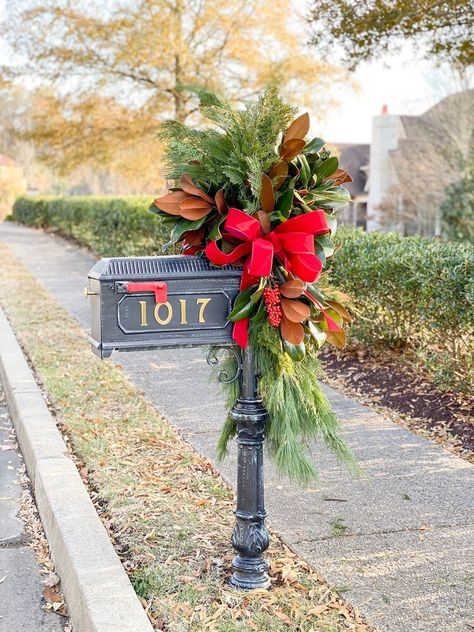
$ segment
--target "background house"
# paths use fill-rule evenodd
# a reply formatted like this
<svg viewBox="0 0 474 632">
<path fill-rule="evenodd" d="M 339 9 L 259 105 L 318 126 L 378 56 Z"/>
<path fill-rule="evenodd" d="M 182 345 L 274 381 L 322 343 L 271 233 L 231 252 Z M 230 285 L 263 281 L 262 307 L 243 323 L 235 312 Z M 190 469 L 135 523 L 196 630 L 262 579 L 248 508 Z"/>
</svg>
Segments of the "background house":
<svg viewBox="0 0 474 632">
<path fill-rule="evenodd" d="M 344 213 L 342 220 L 353 225 L 366 226 L 367 230 L 395 231 L 403 234 L 440 235 L 439 207 L 444 197 L 445 188 L 460 177 L 470 146 L 474 141 L 474 90 L 468 90 L 448 96 L 426 112 L 419 116 L 393 115 L 384 107 L 381 114 L 373 118 L 371 145 L 337 145 L 341 166 L 353 176 L 354 182 L 350 187 L 353 198 L 352 204 Z"/>
<path fill-rule="evenodd" d="M 351 194 L 352 201 L 344 208 L 341 221 L 346 224 L 350 224 L 356 227 L 366 228 L 367 218 L 368 182 L 369 159 L 370 144 L 335 144 L 336 150 L 339 155 L 339 161 L 343 168 L 348 171 L 353 179 L 351 183 L 344 185 Z"/>
</svg>

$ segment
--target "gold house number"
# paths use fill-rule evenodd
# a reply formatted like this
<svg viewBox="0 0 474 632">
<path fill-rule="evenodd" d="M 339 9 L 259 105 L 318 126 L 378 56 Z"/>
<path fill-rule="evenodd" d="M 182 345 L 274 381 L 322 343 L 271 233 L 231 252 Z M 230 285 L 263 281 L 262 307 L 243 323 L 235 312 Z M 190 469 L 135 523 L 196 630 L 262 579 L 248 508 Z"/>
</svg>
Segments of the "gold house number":
<svg viewBox="0 0 474 632">
<path fill-rule="evenodd" d="M 173 306 L 168 302 L 164 303 L 158 303 L 155 305 L 153 313 L 156 323 L 164 326 L 170 323 L 173 317 Z M 211 298 L 199 298 L 194 300 L 199 308 L 198 317 L 198 323 L 205 323 L 205 308 L 211 300 Z M 180 324 L 188 324 L 187 317 L 187 299 L 179 299 L 180 307 Z M 146 301 L 139 301 L 140 306 L 141 324 L 142 328 L 148 326 L 147 317 L 147 305 Z"/>
</svg>

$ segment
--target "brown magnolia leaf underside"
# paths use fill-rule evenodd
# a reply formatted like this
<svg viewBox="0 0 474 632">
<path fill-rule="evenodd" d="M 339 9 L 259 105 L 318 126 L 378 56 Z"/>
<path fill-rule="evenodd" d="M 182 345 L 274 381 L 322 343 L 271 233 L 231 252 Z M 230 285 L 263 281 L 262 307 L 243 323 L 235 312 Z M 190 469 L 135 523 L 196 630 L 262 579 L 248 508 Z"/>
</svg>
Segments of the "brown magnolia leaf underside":
<svg viewBox="0 0 474 632">
<path fill-rule="evenodd" d="M 323 180 L 322 183 L 326 182 L 330 180 L 335 180 L 334 184 L 338 186 L 344 183 L 349 183 L 353 181 L 351 176 L 345 170 L 338 168 L 334 173 Z"/>
<path fill-rule="evenodd" d="M 332 300 L 326 300 L 326 303 L 336 312 L 341 316 L 344 321 L 348 322 L 352 322 L 352 316 L 344 306 L 337 302 Z"/>
<path fill-rule="evenodd" d="M 291 139 L 304 139 L 309 132 L 310 122 L 309 113 L 305 113 L 295 119 L 290 125 L 285 134 L 284 140 L 285 142 Z"/>
<path fill-rule="evenodd" d="M 206 216 L 212 209 L 212 205 L 205 200 L 194 197 L 188 197 L 180 203 L 181 216 L 192 221 L 200 219 Z"/>
<path fill-rule="evenodd" d="M 180 204 L 181 202 L 188 197 L 187 194 L 182 191 L 174 191 L 154 200 L 154 204 L 161 210 L 169 214 L 174 215 L 181 215 Z"/>
<path fill-rule="evenodd" d="M 287 281 L 280 286 L 280 290 L 282 295 L 288 299 L 292 299 L 297 298 L 302 295 L 304 288 L 304 283 L 297 279 L 293 279 Z"/>
<path fill-rule="evenodd" d="M 282 337 L 288 342 L 294 345 L 299 345 L 304 339 L 304 331 L 303 326 L 299 323 L 294 323 L 289 320 L 283 315 L 281 320 L 280 329 Z"/>
<path fill-rule="evenodd" d="M 271 228 L 271 223 L 269 215 L 263 210 L 259 210 L 257 213 L 257 217 L 262 227 L 262 230 L 266 233 L 270 232 Z"/>
<path fill-rule="evenodd" d="M 284 182 L 288 174 L 288 165 L 284 160 L 280 160 L 273 165 L 268 173 L 268 177 L 275 180 L 274 186 L 274 190 L 278 190 Z"/>
<path fill-rule="evenodd" d="M 219 189 L 216 194 L 215 197 L 215 203 L 217 207 L 219 214 L 222 215 L 226 214 L 228 212 L 228 208 L 227 204 L 225 200 L 224 193 L 223 189 Z"/>
<path fill-rule="evenodd" d="M 301 152 L 305 145 L 305 141 L 301 139 L 296 138 L 285 141 L 280 148 L 280 157 L 284 160 L 290 161 L 296 157 Z"/>
<path fill-rule="evenodd" d="M 188 174 L 184 173 L 181 177 L 180 181 L 180 185 L 181 189 L 190 195 L 196 196 L 206 201 L 211 204 L 215 203 L 212 198 L 194 184 L 191 178 Z"/>
<path fill-rule="evenodd" d="M 308 318 L 310 314 L 310 310 L 309 306 L 302 302 L 297 300 L 291 300 L 287 298 L 281 298 L 281 305 L 284 316 L 290 321 L 296 323 L 300 323 L 304 321 Z"/>
<path fill-rule="evenodd" d="M 262 210 L 266 213 L 271 213 L 274 209 L 275 201 L 272 182 L 268 175 L 262 174 L 261 185 L 260 201 Z"/>
</svg>

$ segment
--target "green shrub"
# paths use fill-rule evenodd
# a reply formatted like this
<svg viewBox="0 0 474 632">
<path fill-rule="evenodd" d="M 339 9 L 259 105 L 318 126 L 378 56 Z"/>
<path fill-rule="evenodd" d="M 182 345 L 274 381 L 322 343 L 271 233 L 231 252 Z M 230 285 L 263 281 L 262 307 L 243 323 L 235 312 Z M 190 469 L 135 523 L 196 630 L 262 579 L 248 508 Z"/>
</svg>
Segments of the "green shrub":
<svg viewBox="0 0 474 632">
<path fill-rule="evenodd" d="M 357 314 L 351 335 L 368 347 L 378 344 L 400 348 L 407 346 L 418 354 L 442 386 L 467 390 L 474 385 L 474 247 L 469 244 L 454 244 L 416 237 L 403 237 L 393 234 L 372 233 L 345 229 L 340 231 L 338 239 L 344 244 L 332 261 L 331 272 L 333 282 L 352 296 Z"/>
<path fill-rule="evenodd" d="M 474 384 L 474 247 L 469 244 L 454 244 L 416 237 L 403 237 L 392 234 L 370 233 L 344 228 L 336 236 L 344 246 L 332 260 L 331 273 L 334 282 L 353 297 L 356 316 L 351 336 L 368 347 L 379 345 L 401 348 L 406 347 L 416 352 L 442 387 L 469 390 Z M 149 212 L 150 199 L 143 197 L 21 197 L 14 203 L 13 220 L 32 226 L 54 229 L 63 235 L 72 237 L 102 256 L 159 255 L 170 233 L 157 216 Z"/>
<path fill-rule="evenodd" d="M 89 196 L 85 197 L 19 197 L 13 206 L 12 220 L 31 226 L 53 229 L 65 237 L 72 237 L 101 256 L 155 255 L 161 253 L 163 244 L 167 241 L 169 232 L 158 217 L 147 210 L 151 202 L 151 198 L 141 197 L 101 197 Z"/>
</svg>

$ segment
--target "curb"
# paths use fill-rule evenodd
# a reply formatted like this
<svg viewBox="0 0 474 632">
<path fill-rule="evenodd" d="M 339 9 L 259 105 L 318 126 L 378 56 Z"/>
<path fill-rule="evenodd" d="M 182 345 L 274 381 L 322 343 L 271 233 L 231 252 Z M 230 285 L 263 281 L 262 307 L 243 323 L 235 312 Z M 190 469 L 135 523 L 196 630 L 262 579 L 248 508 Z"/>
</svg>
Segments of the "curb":
<svg viewBox="0 0 474 632">
<path fill-rule="evenodd" d="M 38 509 L 65 598 L 75 632 L 153 632 L 152 628 L 106 531 L 97 514 L 73 461 L 69 458 L 66 446 L 48 409 L 4 312 L 0 306 L 0 376 L 10 413 L 33 487 Z"/>
</svg>

